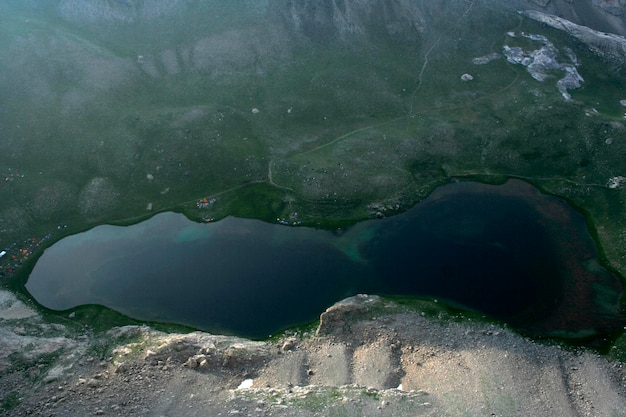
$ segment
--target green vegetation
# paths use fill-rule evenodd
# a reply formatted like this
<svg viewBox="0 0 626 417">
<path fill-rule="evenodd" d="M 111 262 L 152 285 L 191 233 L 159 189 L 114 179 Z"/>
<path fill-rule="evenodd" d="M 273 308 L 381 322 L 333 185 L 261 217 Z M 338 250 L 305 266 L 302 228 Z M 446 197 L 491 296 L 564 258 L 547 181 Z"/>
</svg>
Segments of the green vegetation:
<svg viewBox="0 0 626 417">
<path fill-rule="evenodd" d="M 565 198 L 586 214 L 607 265 L 622 275 L 626 272 L 626 218 L 624 214 L 625 187 L 608 187 L 609 179 L 626 175 L 626 132 L 619 92 L 626 91 L 622 70 L 596 57 L 588 48 L 560 32 L 483 2 L 449 2 L 425 13 L 424 27 L 398 39 L 378 35 L 380 28 L 324 43 L 301 34 L 269 7 L 253 7 L 245 1 L 191 3 L 153 19 L 137 19 L 132 22 L 73 19 L 48 5 L 36 9 L 15 0 L 0 5 L 0 248 L 9 248 L 0 262 L 1 280 L 8 284 L 16 271 L 24 277 L 43 247 L 64 236 L 103 223 L 130 224 L 164 210 L 181 211 L 196 221 L 212 221 L 231 215 L 274 221 L 298 214 L 300 224 L 324 228 L 342 227 L 374 215 L 381 204 L 389 215 L 407 209 L 442 184 L 459 179 L 499 182 L 511 177 L 525 179 L 549 193 Z M 567 47 L 577 56 L 584 87 L 570 91 L 574 100 L 565 101 L 555 85 L 560 74 L 539 83 L 523 67 L 507 62 L 502 53 L 503 45 L 539 48 L 542 44 L 508 32 L 543 34 L 562 52 L 558 59 L 565 62 Z M 480 66 L 471 60 L 492 54 L 498 57 Z M 198 200 L 213 197 L 216 201 L 208 208 L 198 208 Z M 473 81 L 461 81 L 463 73 L 472 74 Z"/>
<path fill-rule="evenodd" d="M 13 391 L 3 396 L 0 400 L 0 410 L 6 412 L 10 411 L 18 406 L 20 402 L 20 395 L 17 391 Z"/>
<path fill-rule="evenodd" d="M 59 352 L 45 353 L 37 355 L 29 355 L 30 351 L 37 349 L 33 345 L 29 345 L 24 348 L 24 352 L 14 352 L 7 357 L 11 365 L 5 369 L 4 373 L 8 375 L 12 373 L 21 373 L 33 384 L 42 382 L 48 371 L 59 359 Z"/>
</svg>

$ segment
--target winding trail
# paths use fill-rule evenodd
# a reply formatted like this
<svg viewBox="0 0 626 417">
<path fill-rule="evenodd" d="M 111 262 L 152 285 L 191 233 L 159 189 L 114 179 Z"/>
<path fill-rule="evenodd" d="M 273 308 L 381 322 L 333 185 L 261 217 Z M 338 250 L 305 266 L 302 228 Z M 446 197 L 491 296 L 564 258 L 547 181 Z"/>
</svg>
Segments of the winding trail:
<svg viewBox="0 0 626 417">
<path fill-rule="evenodd" d="M 424 78 L 429 66 L 432 53 L 439 47 L 442 41 L 443 35 L 440 35 L 430 46 L 426 51 L 416 81 L 416 86 L 411 95 L 409 107 L 406 114 L 381 122 L 355 129 L 312 148 L 286 155 L 281 159 L 288 160 L 317 152 L 363 132 L 413 118 L 419 115 L 444 111 L 450 111 L 467 107 L 469 104 L 457 104 L 417 111 L 414 110 L 415 99 L 424 82 Z M 559 181 L 582 187 L 607 188 L 607 184 L 585 183 L 562 177 L 530 177 L 508 173 L 497 173 L 472 170 L 457 174 L 448 173 L 443 177 L 419 186 L 420 191 L 430 189 L 437 184 L 443 183 L 451 178 L 469 178 L 478 176 L 491 177 L 503 177 L 516 178 L 528 181 Z M 220 196 L 252 185 L 265 183 L 282 190 L 294 192 L 293 188 L 279 184 L 274 180 L 276 158 L 269 158 L 266 178 L 249 181 L 218 192 L 206 194 L 212 196 Z M 518 83 L 520 76 L 518 71 L 512 70 L 512 80 L 504 87 L 475 99 L 472 103 L 477 103 L 501 94 L 510 89 Z M 471 13 L 475 2 L 471 0 L 467 0 L 468 7 L 458 18 L 453 26 L 446 33 L 450 32 L 461 23 L 461 21 Z M 173 210 L 194 203 L 202 196 L 194 199 L 177 204 L 173 206 L 159 209 L 157 212 Z M 131 222 L 145 218 L 148 214 L 115 221 L 119 222 Z M 523 23 L 522 17 L 518 15 L 518 24 L 511 31 L 516 31 Z M 490 49 L 495 52 L 495 45 L 498 39 L 494 39 Z"/>
<path fill-rule="evenodd" d="M 413 110 L 414 100 L 419 90 L 423 83 L 423 76 L 429 63 L 429 59 L 430 55 L 433 51 L 441 42 L 442 36 L 439 36 L 437 39 L 430 47 L 424 55 L 424 61 L 421 68 L 416 81 L 416 86 L 411 97 L 411 102 L 410 106 L 409 113 L 413 114 Z M 459 24 L 462 19 L 468 15 L 471 11 L 474 5 L 474 0 L 468 0 L 469 6 L 458 19 L 455 26 Z M 448 32 L 449 32 L 453 29 L 451 28 Z"/>
<path fill-rule="evenodd" d="M 289 187 L 279 185 L 273 181 L 272 167 L 273 165 L 274 159 L 270 159 L 269 163 L 268 164 L 268 183 L 271 185 L 281 189 L 285 189 L 291 191 L 293 191 L 293 189 Z"/>
</svg>

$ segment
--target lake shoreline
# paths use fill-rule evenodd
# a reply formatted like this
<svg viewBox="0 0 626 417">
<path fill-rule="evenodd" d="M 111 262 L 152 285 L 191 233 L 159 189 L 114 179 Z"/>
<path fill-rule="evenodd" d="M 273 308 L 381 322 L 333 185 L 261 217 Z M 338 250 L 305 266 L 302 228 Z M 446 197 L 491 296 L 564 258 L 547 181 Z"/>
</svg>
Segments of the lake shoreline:
<svg viewBox="0 0 626 417">
<path fill-rule="evenodd" d="M 0 415 L 14 416 L 44 411 L 58 415 L 103 415 L 109 413 L 140 416 L 170 414 L 183 416 L 247 414 L 278 417 L 358 414 L 362 415 L 401 416 L 461 415 L 460 410 L 474 414 L 519 415 L 581 415 L 592 410 L 595 415 L 619 415 L 626 407 L 622 382 L 626 377 L 625 364 L 589 351 L 548 342 L 537 343 L 502 326 L 465 317 L 429 302 L 411 307 L 364 294 L 342 300 L 326 310 L 314 326 L 284 333 L 264 342 L 198 332 L 161 332 L 147 326 L 122 326 L 100 333 L 88 333 L 71 318 L 64 323 L 48 324 L 34 311 L 1 292 L 0 315 L 4 323 L 0 344 Z"/>
<path fill-rule="evenodd" d="M 577 244 L 572 248 L 580 248 L 567 250 L 561 249 L 562 246 L 572 244 L 580 238 L 583 238 L 585 233 L 588 232 L 588 225 L 581 220 L 576 221 L 581 224 L 576 226 L 578 231 L 568 231 L 569 234 L 563 235 L 569 226 L 565 226 L 568 221 L 567 219 L 575 212 L 574 209 L 568 209 L 566 203 L 561 199 L 545 194 L 530 184 L 516 179 L 511 179 L 504 183 L 509 185 L 494 185 L 472 182 L 451 183 L 446 186 L 437 188 L 431 195 L 430 200 L 426 199 L 422 201 L 422 206 L 416 205 L 412 210 L 416 213 L 426 209 L 419 208 L 422 207 L 427 207 L 423 204 L 429 205 L 429 201 L 442 201 L 434 204 L 444 204 L 443 208 L 451 203 L 443 203 L 449 198 L 459 192 L 462 194 L 467 191 L 459 191 L 464 189 L 468 190 L 473 189 L 472 193 L 485 193 L 481 199 L 490 198 L 495 198 L 495 196 L 502 195 L 501 199 L 508 195 L 510 196 L 505 198 L 513 198 L 517 199 L 530 207 L 537 206 L 531 210 L 538 210 L 543 211 L 544 214 L 540 215 L 538 219 L 543 217 L 553 219 L 549 221 L 555 222 L 550 228 L 546 229 L 552 240 L 557 238 L 562 239 L 561 243 L 555 241 L 549 244 L 556 249 L 555 250 L 560 251 L 559 259 L 562 259 L 563 265 L 570 265 L 569 268 L 573 268 L 572 272 L 568 272 L 568 278 L 564 276 L 561 278 L 562 282 L 557 285 L 563 288 L 571 288 L 560 297 L 565 299 L 555 306 L 561 306 L 561 312 L 552 317 L 559 317 L 559 320 L 563 320 L 563 324 L 560 324 L 552 319 L 552 325 L 550 320 L 546 320 L 547 316 L 538 321 L 537 320 L 540 316 L 531 320 L 537 321 L 530 327 L 524 324 L 524 320 L 528 321 L 528 319 L 517 319 L 515 326 L 526 333 L 535 337 L 544 337 L 546 336 L 585 341 L 594 339 L 594 335 L 613 335 L 608 339 L 613 339 L 615 335 L 621 333 L 623 320 L 619 322 L 619 318 L 615 316 L 615 306 L 608 305 L 612 303 L 608 298 L 609 304 L 605 300 L 603 305 L 598 305 L 594 298 L 597 291 L 588 286 L 596 279 L 588 272 L 586 272 L 586 267 L 577 266 L 580 261 L 578 259 L 598 257 L 597 252 L 595 256 L 593 252 L 597 250 L 588 245 L 593 245 L 593 240 L 589 237 L 587 237 L 584 244 Z M 289 258 L 288 252 L 284 252 L 289 245 L 287 239 L 296 239 L 299 245 L 304 241 L 312 238 L 311 242 L 318 241 L 321 236 L 326 236 L 327 232 L 317 229 L 311 229 L 306 227 L 286 228 L 284 226 L 267 224 L 262 222 L 258 223 L 252 220 L 237 219 L 231 218 L 209 225 L 204 225 L 196 223 L 198 226 L 192 227 L 193 222 L 188 225 L 183 222 L 178 222 L 175 224 L 181 224 L 176 228 L 180 228 L 180 232 L 167 232 L 170 233 L 182 233 L 183 230 L 190 230 L 184 234 L 192 233 L 188 237 L 184 237 L 183 240 L 192 239 L 194 246 L 184 246 L 186 247 L 181 254 L 184 258 L 189 260 L 184 262 L 193 262 L 193 260 L 201 257 L 199 251 L 197 255 L 190 255 L 201 249 L 195 248 L 195 246 L 200 243 L 203 245 L 209 245 L 206 250 L 211 251 L 210 247 L 215 245 L 219 241 L 219 245 L 222 246 L 227 242 L 233 239 L 237 239 L 232 241 L 234 245 L 232 250 L 224 248 L 219 250 L 224 251 L 224 254 L 234 252 L 241 252 L 241 245 L 248 245 L 250 239 L 257 242 L 263 236 L 272 236 L 276 235 L 275 239 L 279 239 L 275 242 L 284 242 L 280 245 L 288 245 L 283 249 L 275 249 Z M 402 224 L 403 221 L 406 222 L 406 220 L 402 220 L 409 214 L 390 217 L 384 220 L 371 220 L 366 223 L 358 223 L 354 226 L 352 228 L 344 229 L 340 235 L 328 235 L 329 242 L 336 242 L 331 244 L 341 250 L 337 254 L 331 256 L 340 256 L 342 257 L 348 255 L 353 258 L 353 252 L 357 256 L 356 260 L 366 252 L 362 252 L 366 245 L 374 248 L 371 243 L 367 243 L 374 235 L 375 239 L 374 242 L 380 240 L 380 237 L 375 237 L 377 233 L 382 237 L 389 234 L 392 229 L 397 226 L 387 226 L 394 224 Z M 445 221 L 446 225 L 444 227 L 442 222 L 438 221 L 428 221 L 425 223 L 439 224 L 444 228 L 435 233 L 445 233 L 441 236 L 447 236 L 447 234 L 452 233 L 447 239 L 457 240 L 460 238 L 463 246 L 458 248 L 470 248 L 476 244 L 472 242 L 472 246 L 465 246 L 468 244 L 474 239 L 478 238 L 480 234 L 473 238 L 472 235 L 464 236 L 462 230 L 460 229 L 455 231 L 456 226 L 453 220 L 448 217 Z M 117 243 L 111 246 L 111 244 L 107 244 L 111 249 L 115 248 L 115 251 L 120 252 L 120 254 L 115 256 L 127 256 L 121 253 L 127 252 L 132 253 L 134 258 L 129 258 L 129 263 L 132 259 L 132 264 L 135 265 L 137 261 L 135 253 L 140 252 L 146 252 L 150 257 L 152 253 L 167 253 L 170 249 L 151 249 L 145 248 L 141 249 L 137 248 L 133 249 L 121 249 L 124 247 L 122 243 Z M 469 222 L 466 226 L 479 227 L 475 232 L 469 232 L 472 233 L 485 233 L 480 231 L 486 226 L 482 224 L 483 220 L 479 220 L 479 217 L 475 217 L 479 212 L 469 215 L 473 212 L 464 209 L 454 216 L 461 216 L 460 218 L 466 217 Z M 367 286 L 360 284 L 350 291 L 364 292 L 384 293 L 400 295 L 396 290 L 389 291 L 389 289 Z M 308 317 L 313 318 L 316 311 L 336 301 L 342 297 L 338 294 L 337 297 L 323 301 L 319 304 L 312 305 L 310 313 L 308 313 Z M 520 248 L 524 247 L 525 244 L 521 242 L 517 242 L 515 237 L 507 237 L 499 232 L 498 233 L 502 236 L 490 238 L 492 240 L 508 239 L 501 242 L 510 242 L 501 247 L 505 248 L 511 245 L 516 245 Z M 608 279 L 607 284 L 603 284 L 608 288 L 612 288 L 611 285 L 617 285 L 618 278 L 612 277 L 611 272 L 596 268 L 596 273 L 599 273 L 606 278 L 602 279 Z M 107 253 L 104 249 L 93 250 L 90 249 L 89 253 L 80 256 L 81 259 L 93 258 L 95 255 L 94 262 L 97 258 L 98 263 L 102 263 L 104 258 L 101 257 L 100 253 Z M 173 275 L 179 274 L 173 271 L 184 267 L 182 265 L 178 266 L 172 266 L 172 262 L 176 263 L 175 261 L 177 255 L 171 254 L 166 264 L 162 265 L 162 269 L 172 270 Z M 209 233 L 210 230 L 213 230 L 221 237 L 214 243 L 202 243 L 203 241 L 205 233 Z M 142 316 L 138 316 L 145 320 L 152 321 L 181 322 L 180 318 L 178 319 L 174 319 L 170 318 L 165 320 L 150 316 L 146 316 L 144 312 Z M 203 270 L 208 268 L 215 271 L 211 272 L 221 275 L 216 268 L 218 264 L 208 260 L 209 264 L 202 266 L 197 266 L 196 269 Z M 395 265 L 407 263 L 404 261 L 393 260 L 394 252 L 399 249 L 404 250 L 399 247 L 396 249 L 392 249 L 388 256 L 393 256 L 386 261 L 390 265 Z M 116 232 L 113 234 L 113 226 L 99 226 L 111 228 L 111 232 L 106 234 L 119 235 L 123 231 L 127 234 L 131 229 L 115 227 Z M 287 280 L 285 283 L 280 285 L 277 290 L 285 292 L 284 301 L 289 297 L 286 293 L 291 293 L 294 291 L 288 289 Z M 257 259 L 261 264 L 268 263 L 267 259 L 275 258 L 278 255 L 273 255 L 269 253 Z M 602 319 L 607 321 L 602 325 L 603 321 L 593 322 L 596 320 L 594 315 L 599 317 L 606 316 L 606 315 L 610 309 L 612 317 L 611 319 Z M 73 286 L 74 288 L 78 288 L 82 285 L 81 282 L 83 280 L 78 277 L 72 278 Z M 443 294 L 433 294 L 432 297 L 437 298 L 450 299 L 454 302 L 455 297 L 450 295 L 447 296 Z M 147 281 L 143 284 L 137 284 L 144 288 L 157 284 L 154 280 L 154 278 L 150 278 L 150 281 Z M 578 333 L 574 330 L 573 334 L 569 329 L 566 333 L 555 329 L 564 328 L 573 329 L 577 327 L 581 331 Z M 187 324 L 197 328 L 198 327 L 207 329 L 206 324 L 202 325 L 194 324 L 196 319 L 190 323 L 188 320 Z M 339 268 L 347 268 L 351 265 L 354 265 L 350 268 L 360 265 L 362 265 L 363 259 L 354 264 L 349 263 Z M 232 274 L 230 264 L 224 264 L 224 273 Z M 299 318 L 295 318 L 291 323 L 298 323 L 308 320 L 303 316 Z M 256 232 L 252 232 L 252 226 L 255 225 L 254 228 L 260 227 L 258 236 L 254 238 L 252 233 L 258 233 Z M 368 249 L 369 257 L 370 257 L 375 253 L 380 253 L 380 249 Z M 73 306 L 65 304 L 53 308 L 64 310 Z M 280 320 L 286 320 L 279 328 L 289 327 L 289 319 L 284 318 Z M 186 287 L 194 287 L 197 280 L 197 278 L 193 278 L 194 282 L 183 284 Z M 236 237 L 238 233 L 242 233 L 249 236 L 243 240 Z M 95 267 L 82 267 L 77 269 L 80 271 L 90 271 Z M 48 298 L 52 296 L 55 292 L 51 290 L 47 290 L 42 293 L 47 294 Z M 215 290 L 210 290 L 209 287 L 201 292 L 209 295 Z M 480 243 L 487 237 L 480 237 L 480 240 L 476 242 L 482 245 L 486 243 L 491 244 L 487 241 Z M 373 230 L 379 230 L 379 232 L 367 232 L 365 227 L 373 227 Z M 276 244 L 269 241 L 262 246 L 274 247 L 272 246 Z M 378 269 L 385 271 L 391 267 L 382 265 Z M 245 305 L 252 305 L 256 302 L 251 298 Z M 61 262 L 60 267 L 64 269 L 63 265 L 69 262 L 57 260 L 56 262 Z M 111 280 L 111 272 L 106 272 L 107 280 Z M 541 296 L 547 301 L 542 301 L 542 303 L 548 302 L 547 294 L 547 293 Z M 391 245 L 397 245 L 401 243 L 388 243 L 383 245 L 385 247 Z M 581 316 L 579 315 L 579 311 L 586 311 L 587 315 Z M 466 292 L 472 288 L 467 286 L 467 289 L 462 289 L 461 294 Z M 311 287 L 311 289 L 307 290 L 307 293 L 311 293 L 317 287 Z M 224 296 L 231 297 L 224 292 L 224 295 L 215 299 L 224 299 Z M 154 232 L 150 232 L 151 236 L 151 241 L 155 239 Z M 412 238 L 408 234 L 407 237 L 401 238 L 401 241 Z M 310 262 L 307 257 L 303 257 L 301 261 Z M 423 274 L 425 270 L 420 272 L 419 268 L 416 272 L 409 272 L 412 273 L 416 273 Z M 425 214 L 417 214 L 417 218 L 423 218 Z M 147 272 L 138 270 L 136 274 L 144 274 Z M 617 294 L 607 292 L 606 294 L 614 294 L 611 296 L 619 298 Z M 226 319 L 227 316 L 235 313 L 228 313 L 228 315 L 224 315 L 222 321 Z M 133 312 L 129 314 L 129 311 L 121 310 L 127 314 L 133 316 Z M 245 272 L 242 271 L 246 277 L 252 271 Z M 92 301 L 87 301 L 86 304 L 90 304 L 94 303 L 96 299 Z M 209 329 L 217 330 L 220 327 L 209 327 Z M 154 223 L 157 217 L 153 217 L 150 222 Z M 330 272 L 326 272 L 321 274 L 326 277 Z M 245 283 L 242 282 L 240 288 L 246 287 Z M 172 214 L 167 214 L 168 218 L 174 218 Z M 438 208 L 434 210 L 434 214 L 441 210 Z M 94 241 L 87 246 L 92 247 L 95 243 Z M 406 228 L 406 225 L 402 226 L 398 226 L 400 231 L 401 228 Z M 553 223 L 545 223 L 544 228 Z M 455 238 L 453 237 L 458 233 L 462 233 L 462 234 Z M 159 248 L 163 247 L 164 243 L 159 243 Z M 281 304 L 281 302 L 278 298 L 275 303 Z M 289 275 L 284 278 L 290 280 L 291 275 Z M 203 313 L 198 312 L 193 314 L 196 316 Z M 506 222 L 504 216 L 500 222 Z M 227 231 L 228 228 L 233 228 L 232 232 Z M 72 239 L 77 239 L 79 235 L 75 235 Z M 578 300 L 573 305 L 571 300 Z M 345 285 L 350 286 L 355 284 L 346 283 Z M 310 236 L 310 237 L 304 239 L 303 235 Z M 542 267 L 536 271 L 542 271 L 544 267 Z M 66 276 L 66 272 L 62 272 L 62 276 Z M 611 320 L 615 321 L 617 319 L 618 321 L 611 324 Z M 168 278 L 164 276 L 165 282 L 167 282 Z M 487 255 L 479 255 L 480 259 L 481 258 Z M 534 242 L 533 246 L 536 246 L 538 242 Z M 119 293 L 119 289 L 115 289 L 116 293 Z M 319 278 L 310 278 L 315 281 Z M 349 242 L 355 239 L 357 240 L 352 243 Z M 45 275 L 51 274 L 49 270 Z M 599 326 L 598 328 L 594 330 L 594 326 Z M 334 252 L 328 252 L 328 256 Z M 270 295 L 268 292 L 268 295 L 261 298 L 265 298 Z M 458 188 L 458 192 L 453 191 L 451 190 L 456 190 Z M 389 242 L 392 242 L 397 239 L 393 239 Z M 158 297 L 158 294 L 151 298 Z M 570 314 L 571 318 L 566 319 Z M 541 322 L 546 322 L 542 325 L 540 325 Z M 267 330 L 271 333 L 274 330 Z M 163 216 L 166 214 L 161 214 L 158 216 Z M 237 224 L 242 224 L 239 226 L 234 226 Z M 140 227 L 138 225 L 130 227 Z M 136 241 L 134 237 L 131 241 Z M 463 243 L 466 239 L 468 243 Z M 85 245 L 81 244 L 77 248 Z M 371 259 L 366 262 L 371 263 Z M 151 261 L 153 266 L 155 261 Z M 333 263 L 325 262 L 329 265 Z M 546 293 L 542 289 L 541 293 Z M 419 297 L 419 293 L 414 294 Z M 358 250 L 356 253 L 355 251 L 358 246 Z M 502 243 L 497 243 L 498 245 L 502 245 Z M 517 267 L 523 267 L 523 264 Z M 124 278 L 125 282 L 129 280 Z M 474 306 L 469 304 L 470 308 Z M 302 237 L 296 238 L 297 235 Z M 51 255 L 46 258 L 50 259 Z M 197 231 L 190 232 L 195 229 Z M 362 233 L 363 237 L 359 237 Z M 351 249 L 352 245 L 355 249 Z M 151 269 L 155 268 L 151 265 Z M 124 272 L 125 276 L 128 272 Z M 422 298 L 425 294 L 421 294 Z M 604 313 L 600 313 L 600 311 L 604 311 Z M 427 227 L 432 227 L 432 224 Z M 524 232 L 518 232 L 521 233 L 527 234 Z M 60 258 L 55 255 L 55 258 Z M 597 311 L 597 314 L 592 312 Z M 537 313 L 532 313 L 536 316 Z M 177 280 L 181 278 L 178 276 Z M 186 296 L 181 299 L 184 300 Z M 541 326 L 548 326 L 542 328 Z M 342 253 L 346 250 L 345 254 Z M 307 270 L 312 268 L 308 267 Z M 254 295 L 258 298 L 257 294 Z M 553 214 L 552 211 L 556 211 Z M 419 220 L 423 222 L 425 220 Z M 279 235 L 284 237 L 278 237 Z M 512 249 L 515 246 L 511 246 Z M 250 250 L 253 250 L 251 246 Z M 519 249 L 515 249 L 517 252 Z M 76 251 L 70 251 L 73 253 Z M 411 257 L 414 255 L 408 255 Z M 193 256 L 190 259 L 189 256 Z M 339 261 L 341 258 L 337 258 Z M 273 269 L 276 266 L 272 266 Z M 125 287 L 128 284 L 124 284 Z M 605 345 L 608 342 L 604 342 Z M 267 266 L 270 267 L 269 263 Z M 470 205 L 468 209 L 472 206 Z M 326 237 L 322 239 L 327 239 Z M 361 243 L 356 243 L 362 241 Z M 358 253 L 360 251 L 360 256 Z M 528 317 L 533 317 L 532 315 Z"/>
</svg>

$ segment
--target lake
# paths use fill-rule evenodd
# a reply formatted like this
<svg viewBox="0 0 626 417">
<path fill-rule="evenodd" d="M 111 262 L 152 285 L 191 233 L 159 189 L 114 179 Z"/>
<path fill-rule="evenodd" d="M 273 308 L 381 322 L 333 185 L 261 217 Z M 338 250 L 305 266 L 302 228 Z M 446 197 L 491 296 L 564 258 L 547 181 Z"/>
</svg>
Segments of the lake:
<svg viewBox="0 0 626 417">
<path fill-rule="evenodd" d="M 62 239 L 44 251 L 32 272 L 25 287 L 40 304 L 56 311 L 86 304 L 100 304 L 137 319 L 185 324 L 208 331 L 262 338 L 287 327 L 314 320 L 326 307 L 357 292 L 436 298 L 458 307 L 478 311 L 532 334 L 577 337 L 613 332 L 624 323 L 619 302 L 623 289 L 621 279 L 600 265 L 597 251 L 583 216 L 558 198 L 544 194 L 524 181 L 510 180 L 501 186 L 468 182 L 451 183 L 435 190 L 429 197 L 403 214 L 379 220 L 364 221 L 345 230 L 331 231 L 302 227 L 291 227 L 254 220 L 229 217 L 214 223 L 194 223 L 178 213 L 161 213 L 144 222 L 125 227 L 105 225 Z"/>
</svg>

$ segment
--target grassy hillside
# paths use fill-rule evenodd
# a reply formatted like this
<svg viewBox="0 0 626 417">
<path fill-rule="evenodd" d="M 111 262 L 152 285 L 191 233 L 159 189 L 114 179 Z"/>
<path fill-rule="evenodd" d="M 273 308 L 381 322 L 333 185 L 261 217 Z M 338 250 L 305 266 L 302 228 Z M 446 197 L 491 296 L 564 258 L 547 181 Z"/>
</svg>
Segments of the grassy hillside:
<svg viewBox="0 0 626 417">
<path fill-rule="evenodd" d="M 626 171 L 622 156 L 626 142 L 621 91 L 626 91 L 621 70 L 595 56 L 588 48 L 563 34 L 487 2 L 401 2 L 394 8 L 328 2 L 318 8 L 306 2 L 288 9 L 276 3 L 240 1 L 228 2 L 69 2 L 3 2 L 0 11 L 0 245 L 12 249 L 0 262 L 5 273 L 38 247 L 61 236 L 103 222 L 134 222 L 163 210 L 183 211 L 194 220 L 218 219 L 230 214 L 274 221 L 297 211 L 301 224 L 332 228 L 370 217 L 382 210 L 387 216 L 412 206 L 439 185 L 458 178 L 497 182 L 509 177 L 520 177 L 569 200 L 585 212 L 610 265 L 624 274 L 625 232 L 622 177 Z M 521 47 L 528 55 L 546 45 L 523 34 L 544 35 L 557 51 L 555 62 L 573 64 L 584 80 L 581 88 L 569 90 L 573 100 L 565 100 L 556 86 L 566 71 L 549 67 L 544 81 L 535 80 L 524 66 L 506 61 L 504 47 Z M 216 198 L 210 208 L 199 209 L 196 203 L 203 198 Z M 471 74 L 472 81 L 462 81 L 462 74 Z"/>
</svg>

